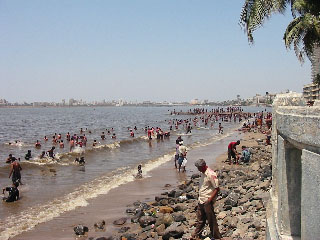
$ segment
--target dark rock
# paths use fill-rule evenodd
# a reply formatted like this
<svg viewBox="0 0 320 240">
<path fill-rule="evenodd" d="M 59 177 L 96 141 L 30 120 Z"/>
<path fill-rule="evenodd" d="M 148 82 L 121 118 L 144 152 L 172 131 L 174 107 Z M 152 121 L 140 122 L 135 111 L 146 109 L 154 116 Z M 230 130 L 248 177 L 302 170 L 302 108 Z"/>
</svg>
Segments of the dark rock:
<svg viewBox="0 0 320 240">
<path fill-rule="evenodd" d="M 126 213 L 130 215 L 134 215 L 135 213 L 135 209 L 129 208 L 130 209 L 126 209 Z"/>
<path fill-rule="evenodd" d="M 226 211 L 233 209 L 232 208 L 232 206 L 230 205 L 224 205 L 223 209 Z"/>
<path fill-rule="evenodd" d="M 186 206 L 182 205 L 175 205 L 173 208 L 175 213 L 176 212 L 177 212 L 186 210 Z"/>
<path fill-rule="evenodd" d="M 163 187 L 167 188 L 171 187 L 171 184 L 165 184 L 165 186 Z"/>
<path fill-rule="evenodd" d="M 169 204 L 169 203 L 168 199 L 161 199 L 159 202 L 159 203 L 161 206 L 165 206 Z"/>
<path fill-rule="evenodd" d="M 185 190 L 186 193 L 188 193 L 194 190 L 194 189 L 190 184 Z"/>
<path fill-rule="evenodd" d="M 138 223 L 140 217 L 133 217 L 132 219 L 131 217 L 131 222 L 134 223 Z"/>
<path fill-rule="evenodd" d="M 116 239 L 112 236 L 107 236 L 105 237 L 99 237 L 94 240 L 114 240 Z"/>
<path fill-rule="evenodd" d="M 236 207 L 238 203 L 239 196 L 235 192 L 231 192 L 228 196 L 225 202 L 225 205 L 231 205 L 232 207 Z"/>
<path fill-rule="evenodd" d="M 181 213 L 176 212 L 178 213 L 173 213 L 172 215 L 175 222 L 179 222 L 186 221 L 186 217 Z"/>
<path fill-rule="evenodd" d="M 141 202 L 139 201 L 137 201 L 132 204 L 137 207 L 140 206 Z"/>
<path fill-rule="evenodd" d="M 131 228 L 129 227 L 121 227 L 119 231 L 117 232 L 122 233 L 128 232 L 127 231 Z"/>
<path fill-rule="evenodd" d="M 183 193 L 183 191 L 181 190 L 177 190 L 174 195 L 174 198 L 176 198 L 180 197 Z"/>
<path fill-rule="evenodd" d="M 174 222 L 176 223 L 171 224 L 165 231 L 162 237 L 163 239 L 164 240 L 169 240 L 171 238 L 181 238 L 183 236 L 184 232 L 184 230 L 180 223 Z"/>
<path fill-rule="evenodd" d="M 163 224 L 167 227 L 171 225 L 174 220 L 172 216 L 169 214 L 161 214 L 161 215 L 159 214 L 157 219 L 156 222 L 156 226 L 158 226 L 162 224 Z"/>
<path fill-rule="evenodd" d="M 156 223 L 156 219 L 154 217 L 148 216 L 143 216 L 139 219 L 139 223 L 142 228 L 143 228 L 149 225 Z"/>
<path fill-rule="evenodd" d="M 270 166 L 265 166 L 262 171 L 263 173 L 262 172 L 262 177 L 263 179 L 268 178 L 272 176 L 272 170 Z"/>
<path fill-rule="evenodd" d="M 121 218 L 119 219 L 114 221 L 113 224 L 116 225 L 122 225 L 126 223 L 127 219 L 128 218 Z"/>
<path fill-rule="evenodd" d="M 229 195 L 229 191 L 225 189 L 220 189 L 219 194 L 224 198 L 228 196 Z"/>
<path fill-rule="evenodd" d="M 176 190 L 173 190 L 168 193 L 168 197 L 174 197 L 176 192 Z"/>
<path fill-rule="evenodd" d="M 197 199 L 198 196 L 196 194 L 192 193 L 187 193 L 186 195 L 187 199 Z"/>
<path fill-rule="evenodd" d="M 105 227 L 105 221 L 103 220 L 101 221 L 100 221 L 94 224 L 94 226 L 96 229 L 103 230 Z"/>
<path fill-rule="evenodd" d="M 85 235 L 85 233 L 89 231 L 88 227 L 81 225 L 77 225 L 79 226 L 74 227 L 74 231 L 76 235 Z"/>
<path fill-rule="evenodd" d="M 158 235 L 162 236 L 164 233 L 165 229 L 165 225 L 163 224 L 159 225 L 156 229 L 156 233 L 157 231 Z"/>
<path fill-rule="evenodd" d="M 169 197 L 165 196 L 156 196 L 155 199 L 156 202 L 158 202 L 164 199 L 167 199 Z"/>
</svg>

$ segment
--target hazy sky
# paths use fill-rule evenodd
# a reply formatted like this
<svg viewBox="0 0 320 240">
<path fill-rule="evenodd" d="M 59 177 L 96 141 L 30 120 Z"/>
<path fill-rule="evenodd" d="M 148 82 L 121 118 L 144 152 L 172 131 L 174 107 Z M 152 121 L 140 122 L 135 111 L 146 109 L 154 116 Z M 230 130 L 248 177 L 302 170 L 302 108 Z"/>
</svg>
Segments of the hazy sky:
<svg viewBox="0 0 320 240">
<path fill-rule="evenodd" d="M 100 100 L 123 99 L 135 101 L 151 100 L 158 101 L 189 101 L 194 98 L 214 100 L 234 99 L 238 93 L 244 98 L 252 96 L 257 93 L 278 92 L 288 89 L 301 92 L 303 84 L 311 82 L 309 60 L 302 67 L 292 50 L 287 52 L 282 37 L 288 22 L 292 19 L 290 14 L 275 16 L 255 33 L 255 44 L 250 46 L 244 33 L 238 24 L 241 10 L 244 0 L 112 0 L 66 0 L 62 1 L 52 0 L 0 0 L 0 97 L 12 101 L 59 101 L 71 98 L 89 100 Z"/>
</svg>

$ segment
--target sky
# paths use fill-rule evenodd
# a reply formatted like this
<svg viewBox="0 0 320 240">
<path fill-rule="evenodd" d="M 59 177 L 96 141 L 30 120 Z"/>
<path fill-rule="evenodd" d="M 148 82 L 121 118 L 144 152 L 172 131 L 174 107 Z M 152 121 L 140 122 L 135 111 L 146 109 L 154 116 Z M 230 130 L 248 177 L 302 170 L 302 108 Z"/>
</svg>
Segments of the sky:
<svg viewBox="0 0 320 240">
<path fill-rule="evenodd" d="M 239 17 L 244 0 L 125 0 L 9 0 L 0 0 L 0 97 L 12 102 L 54 101 L 59 102 L 63 99 L 75 98 L 88 101 L 122 99 L 129 101 L 189 101 L 195 98 L 202 100 L 219 101 L 235 99 L 237 94 L 244 98 L 252 97 L 256 94 L 274 93 L 288 90 L 301 92 L 303 85 L 311 82 L 311 69 L 309 59 L 302 65 L 297 59 L 293 50 L 287 50 L 282 39 L 287 25 L 292 19 L 289 11 L 284 15 L 275 15 L 254 33 L 255 43 L 250 45 L 244 32 L 239 25 Z"/>
</svg>

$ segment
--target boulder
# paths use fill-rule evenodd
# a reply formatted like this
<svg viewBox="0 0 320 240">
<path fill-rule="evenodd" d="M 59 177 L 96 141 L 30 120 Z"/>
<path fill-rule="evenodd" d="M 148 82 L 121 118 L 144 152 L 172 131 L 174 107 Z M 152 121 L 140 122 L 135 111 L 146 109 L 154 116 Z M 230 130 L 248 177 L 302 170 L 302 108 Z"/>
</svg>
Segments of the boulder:
<svg viewBox="0 0 320 240">
<path fill-rule="evenodd" d="M 175 222 L 181 222 L 186 221 L 186 218 L 182 213 L 176 212 L 172 214 L 173 218 Z"/>
<path fill-rule="evenodd" d="M 119 219 L 114 221 L 113 224 L 118 226 L 121 225 L 125 224 L 127 220 L 127 218 L 121 218 Z"/>
<path fill-rule="evenodd" d="M 161 206 L 163 207 L 159 207 L 159 212 L 162 213 L 173 213 L 174 212 L 173 208 L 165 206 Z"/>
<path fill-rule="evenodd" d="M 79 225 L 75 227 L 74 226 L 74 231 L 76 235 L 85 235 L 85 233 L 89 231 L 88 227 L 83 225 Z"/>
<path fill-rule="evenodd" d="M 163 224 L 162 224 L 157 227 L 155 228 L 157 229 L 155 229 L 158 234 L 158 235 L 162 236 L 164 233 L 165 229 L 165 225 Z"/>
<path fill-rule="evenodd" d="M 169 240 L 170 238 L 174 238 L 174 239 L 182 237 L 184 233 L 184 229 L 181 225 L 181 224 L 176 222 L 174 223 L 166 229 L 162 237 L 163 240 Z"/>
<path fill-rule="evenodd" d="M 171 214 L 164 214 L 160 215 L 159 213 L 157 220 L 156 218 L 156 226 L 158 226 L 162 224 L 163 224 L 167 227 L 171 225 L 174 221 L 173 216 L 172 218 Z"/>
<path fill-rule="evenodd" d="M 117 232 L 122 233 L 128 232 L 127 231 L 131 228 L 129 227 L 121 227 L 119 231 Z"/>
<path fill-rule="evenodd" d="M 237 206 L 239 198 L 238 194 L 234 193 L 236 192 L 231 192 L 228 196 L 225 202 L 225 205 L 231 205 L 233 207 Z"/>
<path fill-rule="evenodd" d="M 156 223 L 156 219 L 154 217 L 148 216 L 143 216 L 138 220 L 141 227 L 144 228 L 147 226 L 151 225 L 152 224 Z"/>
</svg>

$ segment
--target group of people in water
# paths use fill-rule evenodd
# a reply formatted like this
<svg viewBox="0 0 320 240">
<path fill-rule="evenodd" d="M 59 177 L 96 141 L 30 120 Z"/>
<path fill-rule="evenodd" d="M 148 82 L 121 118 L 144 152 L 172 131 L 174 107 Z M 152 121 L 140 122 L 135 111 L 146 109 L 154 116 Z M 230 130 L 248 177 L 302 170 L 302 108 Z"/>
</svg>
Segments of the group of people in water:
<svg viewBox="0 0 320 240">
<path fill-rule="evenodd" d="M 182 119 L 175 118 L 167 121 L 168 127 L 168 132 L 159 127 L 153 127 L 147 126 L 142 129 L 151 141 L 154 137 L 158 140 L 162 140 L 170 137 L 172 131 L 180 130 L 185 131 L 184 135 L 191 135 L 193 129 L 201 129 L 199 128 L 213 129 L 216 122 L 219 122 L 217 127 L 218 133 L 223 134 L 222 122 L 240 122 L 245 119 L 247 121 L 243 124 L 242 131 L 249 131 L 253 128 L 261 126 L 264 119 L 266 124 L 270 129 L 272 121 L 272 115 L 263 111 L 258 113 L 244 113 L 242 107 L 229 107 L 225 109 L 223 108 L 212 109 L 211 111 L 201 108 L 190 109 L 187 113 L 195 116 Z M 92 134 L 91 130 L 80 128 L 80 134 L 70 134 L 68 131 L 65 136 L 55 133 L 52 137 L 52 144 L 50 149 L 46 151 L 42 151 L 38 159 L 46 158 L 55 159 L 55 154 L 56 148 L 65 149 L 65 143 L 69 143 L 69 152 L 73 151 L 77 147 L 82 148 L 88 146 L 88 139 L 86 134 Z M 21 174 L 22 168 L 20 164 L 20 159 L 9 154 L 6 163 L 11 165 L 9 176 L 12 180 L 13 186 L 2 189 L 4 193 L 6 190 L 10 194 L 4 201 L 16 201 L 19 197 L 18 185 L 22 184 L 21 179 Z M 179 171 L 186 172 L 187 156 L 188 150 L 183 141 L 180 135 L 176 140 L 176 152 L 174 160 L 175 164 L 175 168 Z M 231 142 L 228 147 L 228 155 L 229 163 L 232 164 L 231 157 L 236 165 L 241 158 L 246 163 L 250 158 L 250 150 L 243 145 L 241 156 L 236 150 L 236 146 L 240 144 L 240 140 L 236 142 Z M 107 140 L 108 135 L 112 140 L 117 138 L 113 128 L 109 128 L 101 132 L 100 137 L 101 141 Z M 129 137 L 134 138 L 135 134 L 138 130 L 137 125 L 132 128 L 128 126 L 128 133 Z M 82 166 L 86 164 L 83 156 L 75 158 L 74 162 Z M 31 150 L 28 150 L 24 157 L 27 161 L 33 159 Z M 142 166 L 139 164 L 136 178 L 142 178 Z M 43 147 L 40 141 L 36 140 L 34 147 L 39 150 Z M 97 140 L 93 138 L 92 148 L 100 144 Z M 171 114 L 183 115 L 182 111 L 178 114 L 175 110 Z M 46 144 L 49 140 L 45 135 L 43 140 Z M 270 143 L 271 131 L 267 137 Z M 255 120 L 250 122 L 252 118 Z"/>
</svg>

